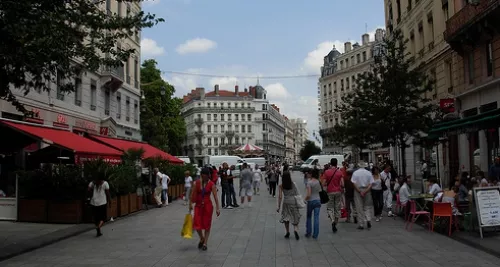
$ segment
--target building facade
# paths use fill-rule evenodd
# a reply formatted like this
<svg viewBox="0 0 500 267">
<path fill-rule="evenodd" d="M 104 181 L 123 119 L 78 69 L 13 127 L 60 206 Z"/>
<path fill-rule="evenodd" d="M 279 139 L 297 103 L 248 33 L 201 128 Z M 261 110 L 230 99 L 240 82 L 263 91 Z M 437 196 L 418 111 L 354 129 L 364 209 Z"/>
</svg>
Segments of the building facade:
<svg viewBox="0 0 500 267">
<path fill-rule="evenodd" d="M 332 137 L 334 126 L 340 123 L 342 119 L 339 113 L 335 112 L 336 107 L 341 106 L 342 97 L 356 87 L 357 76 L 362 73 L 370 71 L 374 53 L 377 53 L 376 44 L 383 40 L 384 30 L 377 28 L 374 42 L 370 42 L 368 34 L 362 34 L 362 44 L 347 42 L 344 45 L 344 53 L 340 53 L 334 46 L 329 54 L 324 57 L 324 64 L 321 69 L 321 75 L 318 86 L 319 111 L 320 127 L 320 136 L 322 137 L 323 153 L 330 154 L 343 154 L 343 147 L 334 141 Z"/>
<path fill-rule="evenodd" d="M 295 147 L 294 149 L 295 141 L 294 134 L 293 129 L 294 131 L 293 125 L 289 118 L 285 116 L 284 115 L 285 123 L 285 160 L 288 164 L 292 164 L 295 160 L 296 156 L 295 155 Z"/>
<path fill-rule="evenodd" d="M 264 121 L 262 125 L 262 139 L 258 139 L 256 144 L 264 148 L 268 155 L 268 162 L 273 163 L 283 162 L 285 155 L 285 120 L 278 107 L 274 104 L 267 105 L 267 113 L 263 119 Z"/>
<path fill-rule="evenodd" d="M 300 156 L 300 151 L 304 146 L 305 141 L 309 140 L 308 139 L 309 134 L 307 128 L 307 121 L 303 119 L 297 118 L 296 119 L 292 119 L 290 120 L 292 125 L 294 138 L 294 144 L 295 156 L 294 163 L 296 163 L 301 161 Z"/>
<path fill-rule="evenodd" d="M 21 90 L 12 88 L 13 92 L 18 99 L 33 115 L 27 118 L 6 101 L 0 99 L 0 111 L 3 118 L 18 120 L 24 120 L 36 123 L 70 129 L 75 131 L 106 135 L 136 140 L 142 140 L 140 129 L 140 58 L 140 32 L 137 31 L 127 38 L 120 41 L 117 46 L 129 49 L 134 48 L 136 52 L 129 60 L 125 62 L 123 67 L 115 68 L 102 68 L 96 72 L 84 72 L 80 77 L 75 77 L 70 81 L 63 81 L 55 77 L 55 82 L 50 84 L 50 92 L 32 90 L 25 96 Z M 124 3 L 113 0 L 108 0 L 102 3 L 102 8 L 118 14 L 135 13 L 142 11 L 139 3 Z M 59 90 L 61 83 L 73 82 L 75 86 L 75 91 L 67 94 L 63 93 Z"/>
</svg>

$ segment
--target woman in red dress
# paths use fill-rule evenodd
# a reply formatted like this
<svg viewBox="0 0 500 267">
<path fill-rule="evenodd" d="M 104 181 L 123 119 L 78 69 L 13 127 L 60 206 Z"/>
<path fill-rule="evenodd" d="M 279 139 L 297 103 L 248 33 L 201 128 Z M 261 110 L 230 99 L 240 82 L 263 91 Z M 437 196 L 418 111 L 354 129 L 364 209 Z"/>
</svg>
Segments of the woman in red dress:
<svg viewBox="0 0 500 267">
<path fill-rule="evenodd" d="M 216 207 L 216 213 L 219 217 L 220 211 L 219 202 L 215 184 L 211 180 L 211 170 L 208 168 L 204 168 L 201 172 L 201 178 L 194 182 L 191 197 L 190 210 L 193 210 L 193 204 L 195 204 L 194 210 L 193 229 L 196 230 L 200 238 L 198 248 L 207 251 L 207 242 L 209 237 L 212 220 L 213 210 L 213 204 L 210 195 L 213 195 Z"/>
</svg>

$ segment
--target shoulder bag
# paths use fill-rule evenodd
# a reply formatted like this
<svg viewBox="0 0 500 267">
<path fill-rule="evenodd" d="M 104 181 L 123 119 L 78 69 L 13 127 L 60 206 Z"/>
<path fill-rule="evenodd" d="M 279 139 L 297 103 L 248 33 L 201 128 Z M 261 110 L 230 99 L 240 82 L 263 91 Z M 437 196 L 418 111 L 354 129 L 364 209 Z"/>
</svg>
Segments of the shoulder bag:
<svg viewBox="0 0 500 267">
<path fill-rule="evenodd" d="M 300 195 L 295 183 L 293 183 L 294 188 L 295 192 L 295 193 L 294 197 L 296 205 L 299 209 L 304 208 L 305 208 L 306 205 L 301 195 Z"/>
<path fill-rule="evenodd" d="M 327 191 L 324 190 L 322 185 L 320 181 L 321 191 L 319 193 L 321 204 L 324 204 L 329 202 L 329 199 Z M 335 171 L 327 183 L 326 187 L 328 187 L 330 182 L 331 182 L 334 177 L 334 176 L 338 170 L 338 168 L 337 167 Z"/>
</svg>

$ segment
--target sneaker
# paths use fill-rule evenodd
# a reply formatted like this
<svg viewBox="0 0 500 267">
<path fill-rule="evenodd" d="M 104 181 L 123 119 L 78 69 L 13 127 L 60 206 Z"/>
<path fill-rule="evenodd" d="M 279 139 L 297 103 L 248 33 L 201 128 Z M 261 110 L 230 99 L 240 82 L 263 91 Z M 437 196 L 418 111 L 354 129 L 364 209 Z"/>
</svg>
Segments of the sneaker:
<svg viewBox="0 0 500 267">
<path fill-rule="evenodd" d="M 241 207 L 237 204 L 235 204 L 233 205 L 231 206 L 235 208 Z"/>
<path fill-rule="evenodd" d="M 390 217 L 394 216 L 392 212 L 393 211 L 389 211 L 388 213 L 388 217 Z"/>
<path fill-rule="evenodd" d="M 225 207 L 227 208 L 225 209 L 233 209 L 233 207 L 229 205 Z"/>
<path fill-rule="evenodd" d="M 380 222 L 380 220 L 378 216 L 375 221 L 378 222 Z"/>
<path fill-rule="evenodd" d="M 371 227 L 371 223 L 369 220 L 367 223 L 367 228 L 370 229 Z"/>
</svg>

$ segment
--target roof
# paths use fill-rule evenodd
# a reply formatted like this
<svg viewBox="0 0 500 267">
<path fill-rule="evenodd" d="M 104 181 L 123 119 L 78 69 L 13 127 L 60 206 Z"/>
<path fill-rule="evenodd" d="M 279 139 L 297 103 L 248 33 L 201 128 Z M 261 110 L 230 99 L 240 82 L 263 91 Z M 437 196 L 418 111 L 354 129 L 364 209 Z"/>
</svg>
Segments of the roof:
<svg viewBox="0 0 500 267">
<path fill-rule="evenodd" d="M 183 164 L 183 161 L 165 152 L 147 143 L 143 142 L 129 140 L 102 136 L 90 135 L 90 139 L 91 138 L 108 145 L 114 148 L 119 150 L 124 151 L 131 149 L 144 149 L 144 158 L 149 158 L 160 157 L 167 160 L 171 163 Z"/>
<path fill-rule="evenodd" d="M 121 156 L 123 152 L 76 134 L 65 129 L 61 129 L 45 126 L 41 126 L 24 123 L 19 123 L 1 120 L 0 123 L 5 125 L 10 128 L 21 133 L 49 144 L 53 144 L 74 152 L 75 153 L 113 156 Z"/>
<path fill-rule="evenodd" d="M 219 90 L 219 92 L 218 96 L 227 97 L 235 97 L 236 95 L 237 94 L 233 91 L 223 90 Z M 216 96 L 215 91 L 212 91 L 205 94 L 206 97 L 211 97 Z M 249 93 L 247 92 L 238 92 L 238 96 L 242 97 L 247 96 L 249 96 Z"/>
</svg>

